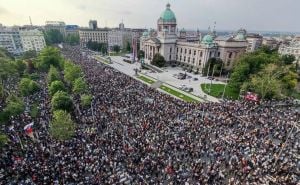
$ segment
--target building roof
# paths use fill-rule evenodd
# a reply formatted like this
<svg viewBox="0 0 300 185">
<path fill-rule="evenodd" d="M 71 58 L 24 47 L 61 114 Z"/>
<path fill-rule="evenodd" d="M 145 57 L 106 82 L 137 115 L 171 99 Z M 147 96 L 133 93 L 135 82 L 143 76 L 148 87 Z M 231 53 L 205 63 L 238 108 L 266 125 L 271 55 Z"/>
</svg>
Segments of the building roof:
<svg viewBox="0 0 300 185">
<path fill-rule="evenodd" d="M 205 44 L 209 44 L 213 43 L 213 37 L 209 34 L 208 34 L 204 36 L 202 40 L 202 43 Z"/>
<path fill-rule="evenodd" d="M 176 21 L 176 17 L 174 13 L 170 8 L 170 4 L 168 3 L 166 7 L 166 10 L 163 12 L 162 13 L 160 17 L 160 19 L 162 19 L 164 21 L 168 22 L 172 21 Z"/>
</svg>

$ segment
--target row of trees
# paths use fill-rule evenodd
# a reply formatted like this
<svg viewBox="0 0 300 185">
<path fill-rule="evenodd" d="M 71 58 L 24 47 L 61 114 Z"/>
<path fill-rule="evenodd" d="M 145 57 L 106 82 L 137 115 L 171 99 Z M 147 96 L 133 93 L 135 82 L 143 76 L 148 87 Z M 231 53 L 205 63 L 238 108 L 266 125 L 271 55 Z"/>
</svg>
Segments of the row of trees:
<svg viewBox="0 0 300 185">
<path fill-rule="evenodd" d="M 54 29 L 50 29 L 52 30 L 45 31 L 44 34 L 45 40 L 47 44 L 48 45 L 57 44 L 65 42 L 71 45 L 75 45 L 79 44 L 80 39 L 78 34 L 69 34 L 64 38 L 63 34 L 58 30 Z"/>
<path fill-rule="evenodd" d="M 298 82 L 299 76 L 297 73 L 296 65 L 292 63 L 295 59 L 292 55 L 288 55 L 280 56 L 277 51 L 271 50 L 265 47 L 264 47 L 259 50 L 253 53 L 246 54 L 237 60 L 230 77 L 229 86 L 238 93 L 241 91 L 250 91 L 258 93 L 262 99 L 279 98 L 290 95 L 294 92 L 297 90 L 295 88 Z"/>
<path fill-rule="evenodd" d="M 87 45 L 86 45 L 88 49 L 95 51 L 100 52 L 103 54 L 107 54 L 108 52 L 108 47 L 107 43 L 100 43 L 96 42 L 89 40 L 91 41 L 88 41 Z"/>
</svg>

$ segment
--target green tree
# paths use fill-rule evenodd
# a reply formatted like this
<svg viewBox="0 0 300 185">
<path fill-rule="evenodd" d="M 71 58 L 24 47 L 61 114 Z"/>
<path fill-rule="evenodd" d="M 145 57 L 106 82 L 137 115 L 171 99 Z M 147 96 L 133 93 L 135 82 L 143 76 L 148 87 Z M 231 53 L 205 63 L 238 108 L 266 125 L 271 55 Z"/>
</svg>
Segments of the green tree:
<svg viewBox="0 0 300 185">
<path fill-rule="evenodd" d="M 138 57 L 137 55 L 138 59 L 139 60 L 140 60 L 145 57 L 145 52 L 143 50 L 139 50 L 138 53 Z"/>
<path fill-rule="evenodd" d="M 25 52 L 24 52 L 22 56 L 22 59 L 25 60 L 32 59 L 37 57 L 37 52 L 34 50 L 30 50 Z"/>
<path fill-rule="evenodd" d="M 116 45 L 113 46 L 113 51 L 117 53 L 121 52 L 120 51 L 120 46 Z"/>
<path fill-rule="evenodd" d="M 157 66 L 157 67 L 161 67 L 165 66 L 166 61 L 165 60 L 163 56 L 162 56 L 158 53 L 157 52 L 154 56 L 152 62 L 151 60 L 151 64 Z"/>
<path fill-rule="evenodd" d="M 80 67 L 68 61 L 69 62 L 65 62 L 64 73 L 64 77 L 67 82 L 71 84 L 73 84 L 75 80 L 76 79 L 82 76 L 82 72 Z"/>
<path fill-rule="evenodd" d="M 206 63 L 204 68 L 203 71 L 203 75 L 207 76 L 208 71 L 209 69 L 209 73 L 208 76 L 217 75 L 219 75 L 222 69 L 223 62 L 221 59 L 217 58 L 210 58 L 207 63 Z M 215 72 L 214 73 L 214 74 L 211 73 Z"/>
<path fill-rule="evenodd" d="M 59 72 L 55 67 L 51 65 L 50 69 L 48 73 L 47 78 L 48 84 L 51 84 L 52 82 L 61 80 Z"/>
<path fill-rule="evenodd" d="M 0 148 L 1 148 L 7 144 L 8 143 L 8 139 L 7 135 L 6 135 L 2 133 L 0 133 Z"/>
<path fill-rule="evenodd" d="M 53 47 L 45 47 L 40 53 L 35 63 L 37 68 L 40 70 L 44 71 L 48 71 L 51 65 L 57 68 L 62 69 L 63 65 L 63 60 L 58 49 Z"/>
<path fill-rule="evenodd" d="M 282 79 L 283 85 L 286 88 L 284 89 L 291 90 L 295 88 L 297 84 L 297 80 L 298 76 L 297 73 L 296 73 L 292 71 L 288 71 L 283 77 Z"/>
<path fill-rule="evenodd" d="M 71 118 L 71 115 L 65 111 L 59 110 L 53 112 L 53 118 L 50 125 L 50 133 L 53 138 L 59 140 L 67 140 L 72 138 L 75 134 L 75 125 Z"/>
<path fill-rule="evenodd" d="M 66 89 L 62 81 L 53 81 L 50 86 L 49 89 L 50 95 L 53 96 L 56 92 L 60 91 L 64 91 L 65 93 Z"/>
<path fill-rule="evenodd" d="M 45 32 L 44 31 L 45 40 L 48 46 L 49 45 L 54 44 L 58 44 L 63 42 L 63 37 L 62 33 L 58 30 L 54 29 L 50 29 L 52 30 L 49 30 Z"/>
<path fill-rule="evenodd" d="M 87 107 L 91 106 L 92 96 L 90 95 L 85 94 L 81 95 L 81 104 L 83 107 Z"/>
<path fill-rule="evenodd" d="M 24 74 L 26 67 L 26 63 L 25 63 L 21 60 L 17 60 L 14 64 L 16 69 L 18 72 L 18 74 L 22 76 Z"/>
<path fill-rule="evenodd" d="M 19 89 L 20 91 L 23 96 L 28 96 L 33 94 L 39 90 L 40 88 L 38 84 L 34 81 L 28 78 L 22 78 L 19 84 Z"/>
<path fill-rule="evenodd" d="M 78 45 L 80 40 L 80 39 L 78 34 L 69 34 L 68 36 L 67 34 L 66 41 L 67 43 L 71 45 Z"/>
<path fill-rule="evenodd" d="M 293 63 L 296 59 L 294 55 L 288 54 L 287 55 L 283 55 L 281 58 L 283 62 L 285 65 L 289 65 Z"/>
<path fill-rule="evenodd" d="M 24 112 L 25 108 L 25 105 L 23 101 L 19 98 L 13 95 L 12 95 L 8 97 L 6 101 L 7 105 L 6 106 L 0 114 L 0 122 L 4 123 L 4 122 L 8 121 L 11 116 L 16 116 Z"/>
<path fill-rule="evenodd" d="M 127 52 L 131 52 L 131 45 L 129 41 L 127 41 L 126 44 L 126 50 Z"/>
<path fill-rule="evenodd" d="M 78 78 L 74 81 L 73 86 L 73 92 L 77 94 L 82 94 L 86 92 L 88 88 L 87 84 L 83 78 L 81 77 L 79 78 Z"/>
<path fill-rule="evenodd" d="M 259 94 L 262 99 L 266 99 L 279 97 L 281 94 L 282 84 L 280 80 L 279 81 L 280 76 L 284 73 L 274 64 L 270 64 L 266 66 L 267 67 L 257 74 L 252 76 L 251 80 L 250 85 L 255 92 Z"/>
<path fill-rule="evenodd" d="M 53 111 L 58 110 L 65 110 L 69 112 L 72 110 L 73 104 L 73 103 L 70 97 L 67 93 L 62 91 L 60 91 L 56 92 L 53 96 L 51 101 L 52 109 Z"/>
</svg>

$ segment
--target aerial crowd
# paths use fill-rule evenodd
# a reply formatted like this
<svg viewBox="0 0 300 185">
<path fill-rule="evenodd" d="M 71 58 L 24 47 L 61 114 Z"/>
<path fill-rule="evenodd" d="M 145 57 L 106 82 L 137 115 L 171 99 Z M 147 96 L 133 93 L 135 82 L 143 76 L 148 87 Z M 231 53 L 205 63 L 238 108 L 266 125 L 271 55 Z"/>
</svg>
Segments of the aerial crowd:
<svg viewBox="0 0 300 185">
<path fill-rule="evenodd" d="M 300 181 L 300 162 L 299 158 L 300 144 L 300 136 L 299 127 L 300 115 L 291 99 L 279 101 L 263 101 L 259 103 L 227 100 L 220 103 L 187 103 L 162 93 L 119 71 L 92 58 L 89 52 L 82 50 L 78 47 L 65 46 L 61 51 L 64 57 L 81 66 L 93 98 L 90 108 L 84 108 L 78 105 L 73 118 L 76 123 L 76 134 L 72 139 L 65 141 L 58 141 L 52 138 L 49 133 L 49 123 L 51 119 L 50 101 L 45 80 L 39 82 L 44 88 L 34 95 L 26 98 L 26 106 L 38 101 L 39 106 L 39 115 L 33 119 L 26 111 L 21 115 L 10 119 L 10 124 L 5 127 L 5 133 L 9 136 L 10 142 L 0 150 L 0 184 L 138 184 L 231 184 L 278 184 L 297 185 Z M 23 127 L 27 124 L 33 122 L 34 140 L 25 134 Z M 75 105 L 79 102 L 75 99 Z"/>
</svg>

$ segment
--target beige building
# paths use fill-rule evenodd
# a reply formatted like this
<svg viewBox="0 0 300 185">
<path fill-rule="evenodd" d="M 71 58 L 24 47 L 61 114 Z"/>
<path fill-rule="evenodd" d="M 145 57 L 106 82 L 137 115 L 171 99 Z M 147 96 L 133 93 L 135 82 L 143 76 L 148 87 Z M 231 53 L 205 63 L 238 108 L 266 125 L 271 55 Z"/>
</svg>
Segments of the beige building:
<svg viewBox="0 0 300 185">
<path fill-rule="evenodd" d="M 284 44 L 280 45 L 279 50 L 279 52 L 281 55 L 290 54 L 294 55 L 296 59 L 296 61 L 300 61 L 300 36 L 295 37 L 293 40 L 292 40 L 290 44 Z"/>
<path fill-rule="evenodd" d="M 177 23 L 175 15 L 170 8 L 170 4 L 167 4 L 166 10 L 162 13 L 157 22 L 157 36 L 148 32 L 144 32 L 141 38 L 140 47 L 145 53 L 145 62 L 150 62 L 155 54 L 159 53 L 169 62 L 179 63 L 190 68 L 195 71 L 201 72 L 207 61 L 211 58 L 219 58 L 223 60 L 224 64 L 224 68 L 229 69 L 233 66 L 233 61 L 243 53 L 246 51 L 247 43 L 244 32 L 240 30 L 237 32 L 236 36 L 226 37 L 216 37 L 214 32 L 210 32 L 202 38 L 200 35 L 198 40 L 187 40 L 185 37 L 184 31 L 181 31 L 180 35 L 177 34 Z"/>
<path fill-rule="evenodd" d="M 35 50 L 33 51 L 40 52 L 44 47 L 45 49 L 46 45 L 43 33 L 40 31 L 36 29 L 32 30 L 20 30 L 20 36 L 23 48 L 23 52 L 29 51 L 31 50 Z"/>
<path fill-rule="evenodd" d="M 79 29 L 79 31 L 80 43 L 81 47 L 85 47 L 88 42 L 91 41 L 101 43 L 108 43 L 108 34 L 110 30 L 106 28 L 99 28 L 95 29 L 81 28 L 83 29 Z"/>
<path fill-rule="evenodd" d="M 263 40 L 263 45 L 267 46 L 271 49 L 275 49 L 278 48 L 279 44 L 279 43 L 275 38 L 271 37 L 264 37 Z"/>
<path fill-rule="evenodd" d="M 60 32 L 63 36 L 64 37 L 66 36 L 66 32 L 65 28 L 66 26 L 64 22 L 58 21 L 46 21 L 45 30 L 47 31 L 52 30 L 56 30 L 60 31 Z"/>
<path fill-rule="evenodd" d="M 251 33 L 247 34 L 247 35 L 246 39 L 248 43 L 247 47 L 246 51 L 247 49 L 247 52 L 253 52 L 258 49 L 258 48 L 262 46 L 263 42 L 263 37 L 261 35 L 252 33 Z"/>
</svg>

